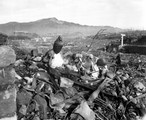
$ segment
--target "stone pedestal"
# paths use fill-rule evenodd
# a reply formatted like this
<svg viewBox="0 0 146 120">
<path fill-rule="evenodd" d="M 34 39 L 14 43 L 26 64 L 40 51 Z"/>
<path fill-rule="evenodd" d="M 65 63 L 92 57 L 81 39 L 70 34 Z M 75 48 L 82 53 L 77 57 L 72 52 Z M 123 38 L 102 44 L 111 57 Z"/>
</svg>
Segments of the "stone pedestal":
<svg viewBox="0 0 146 120">
<path fill-rule="evenodd" d="M 15 71 L 12 64 L 15 62 L 16 58 L 16 57 L 15 53 L 13 49 L 7 46 L 0 46 L 0 120 L 17 120 L 17 118 L 15 114 L 16 112 L 16 91 L 14 83 L 15 79 Z"/>
</svg>

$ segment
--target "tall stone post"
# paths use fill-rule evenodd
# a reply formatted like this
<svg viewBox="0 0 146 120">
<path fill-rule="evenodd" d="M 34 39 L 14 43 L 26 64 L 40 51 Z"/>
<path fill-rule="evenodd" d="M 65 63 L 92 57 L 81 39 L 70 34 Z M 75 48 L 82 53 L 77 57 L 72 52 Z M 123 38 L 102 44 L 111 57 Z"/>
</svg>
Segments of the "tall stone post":
<svg viewBox="0 0 146 120">
<path fill-rule="evenodd" d="M 17 120 L 16 115 L 16 91 L 14 83 L 15 79 L 15 71 L 12 64 L 14 63 L 16 59 L 16 55 L 13 49 L 7 46 L 0 46 L 0 120 Z"/>
<path fill-rule="evenodd" d="M 124 38 L 125 34 L 121 34 L 121 47 L 124 45 L 123 41 L 124 43 Z"/>
</svg>

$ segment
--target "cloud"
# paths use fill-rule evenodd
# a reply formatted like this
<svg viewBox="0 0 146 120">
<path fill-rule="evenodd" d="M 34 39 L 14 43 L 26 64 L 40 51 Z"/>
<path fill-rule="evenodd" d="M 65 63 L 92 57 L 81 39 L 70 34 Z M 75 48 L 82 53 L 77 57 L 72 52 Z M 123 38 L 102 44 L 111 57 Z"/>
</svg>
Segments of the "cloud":
<svg viewBox="0 0 146 120">
<path fill-rule="evenodd" d="M 121 0 L 120 2 L 116 0 L 110 0 L 110 3 L 108 0 L 108 3 L 111 8 L 111 10 L 112 8 L 114 12 L 115 10 L 116 14 L 113 16 L 118 19 L 115 20 L 117 21 L 114 21 L 117 26 L 129 27 L 133 27 L 131 26 L 135 27 L 139 24 L 140 24 L 142 17 L 142 12 L 141 1 L 135 0 Z"/>
</svg>

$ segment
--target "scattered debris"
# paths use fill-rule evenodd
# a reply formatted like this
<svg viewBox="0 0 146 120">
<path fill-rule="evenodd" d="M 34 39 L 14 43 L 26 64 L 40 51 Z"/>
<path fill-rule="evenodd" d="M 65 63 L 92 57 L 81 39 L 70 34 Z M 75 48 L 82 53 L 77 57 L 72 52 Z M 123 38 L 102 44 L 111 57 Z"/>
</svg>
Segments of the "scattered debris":
<svg viewBox="0 0 146 120">
<path fill-rule="evenodd" d="M 26 58 L 22 60 L 17 60 L 15 64 L 16 76 L 16 84 L 18 88 L 17 95 L 17 112 L 18 120 L 77 120 L 75 119 L 82 120 L 135 120 L 144 116 L 146 112 L 146 85 L 145 81 L 146 75 L 145 71 L 146 67 L 145 61 L 142 61 L 142 59 L 131 56 L 130 61 L 124 61 L 123 55 L 117 58 L 116 57 L 114 62 L 108 62 L 111 58 L 109 55 L 104 58 L 100 56 L 96 57 L 91 54 L 83 52 L 81 53 L 74 53 L 70 52 L 63 54 L 60 52 L 63 46 L 61 36 L 56 40 L 61 42 L 54 42 L 54 50 L 50 50 L 40 58 L 36 60 L 37 57 L 40 57 L 35 54 L 35 58 L 33 55 Z M 112 68 L 114 69 L 113 71 L 109 70 Z M 59 55 L 56 60 L 55 57 Z M 137 60 L 135 59 L 140 59 L 141 61 Z"/>
</svg>

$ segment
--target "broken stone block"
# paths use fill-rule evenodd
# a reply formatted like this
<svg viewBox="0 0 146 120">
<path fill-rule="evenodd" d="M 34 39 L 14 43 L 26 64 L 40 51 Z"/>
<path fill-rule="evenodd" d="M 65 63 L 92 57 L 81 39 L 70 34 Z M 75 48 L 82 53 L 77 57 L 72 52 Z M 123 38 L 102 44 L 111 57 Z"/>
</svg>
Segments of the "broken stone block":
<svg viewBox="0 0 146 120">
<path fill-rule="evenodd" d="M 1 120 L 17 120 L 17 115 L 15 113 L 15 115 L 11 117 L 7 117 L 0 119 Z"/>
<path fill-rule="evenodd" d="M 16 107 L 16 90 L 14 85 L 12 86 L 8 86 L 8 89 L 4 91 L 0 91 L 0 119 L 4 117 L 11 117 L 15 115 Z"/>
<path fill-rule="evenodd" d="M 23 89 L 20 89 L 17 93 L 17 103 L 20 105 L 28 105 L 32 97 L 32 94 L 29 92 Z"/>
<path fill-rule="evenodd" d="M 7 46 L 0 46 L 0 67 L 5 67 L 10 65 L 10 64 L 14 63 L 16 59 L 16 55 L 14 51 L 11 47 Z"/>
<path fill-rule="evenodd" d="M 16 55 L 13 49 L 8 46 L 0 46 L 0 120 L 13 120 L 14 117 L 14 120 L 18 119 L 16 117 L 16 89 L 14 84 L 15 78 L 15 71 L 12 64 L 14 63 L 16 59 Z"/>
<path fill-rule="evenodd" d="M 5 86 L 7 84 L 13 84 L 15 80 L 15 71 L 13 67 L 11 66 L 10 66 L 0 69 L 0 87 L 1 85 L 0 90 L 3 89 L 1 87 Z"/>
</svg>

